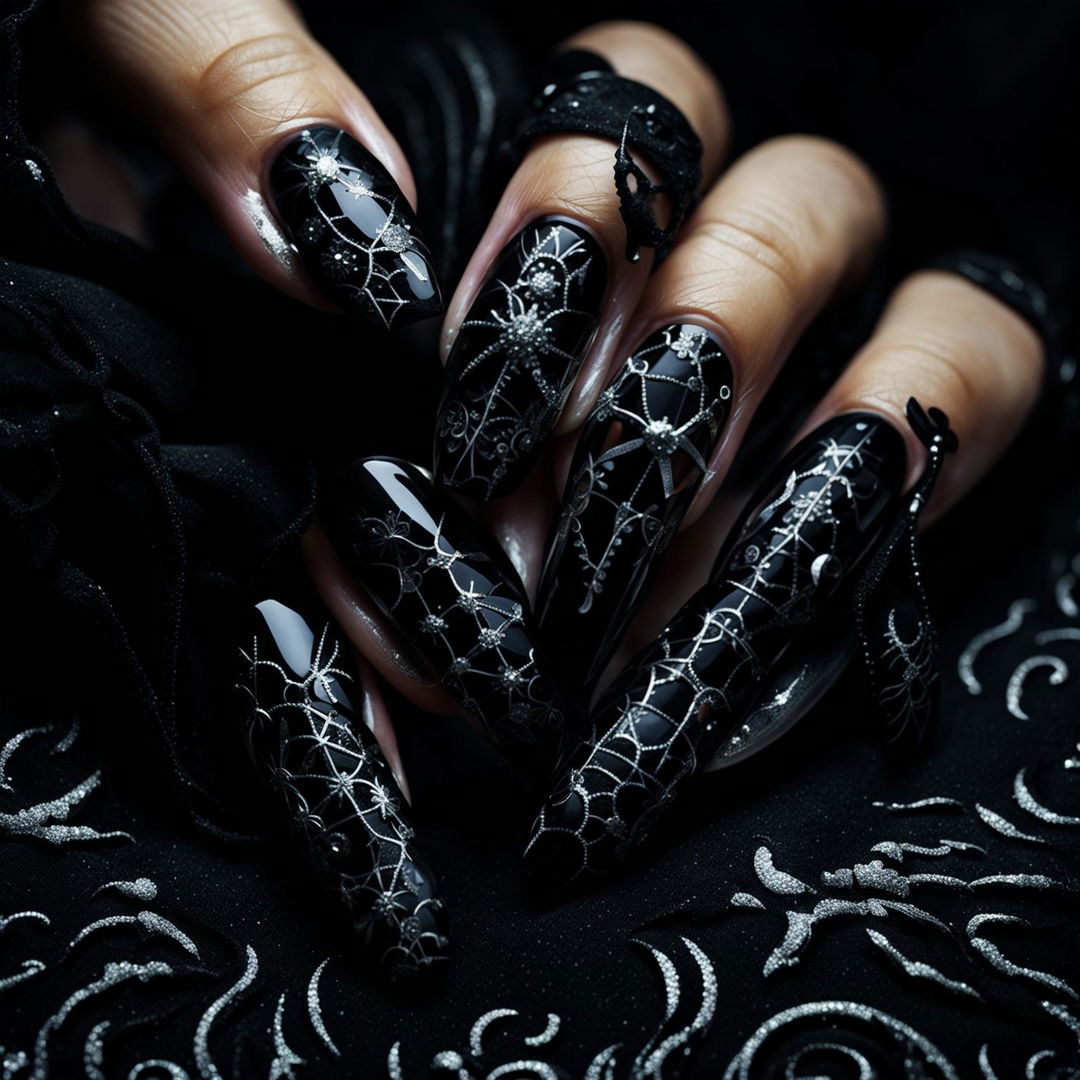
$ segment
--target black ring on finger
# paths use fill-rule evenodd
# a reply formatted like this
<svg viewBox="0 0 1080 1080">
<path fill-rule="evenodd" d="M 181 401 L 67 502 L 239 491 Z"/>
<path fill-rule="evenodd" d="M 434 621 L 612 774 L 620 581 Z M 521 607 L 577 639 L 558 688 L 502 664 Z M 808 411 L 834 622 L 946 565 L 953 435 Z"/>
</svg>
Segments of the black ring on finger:
<svg viewBox="0 0 1080 1080">
<path fill-rule="evenodd" d="M 626 258 L 633 263 L 638 260 L 640 246 L 655 248 L 659 259 L 666 254 L 683 222 L 697 200 L 702 177 L 702 142 L 682 112 L 666 97 L 645 84 L 617 75 L 604 58 L 588 50 L 570 50 L 557 56 L 527 118 L 508 148 L 518 158 L 535 138 L 551 134 L 584 133 L 606 137 L 617 143 L 614 169 L 615 183 L 627 236 Z M 658 223 L 653 206 L 656 196 L 665 196 L 670 204 L 670 218 L 664 227 Z M 631 150 L 643 156 L 661 180 L 655 184 L 636 161 Z"/>
</svg>

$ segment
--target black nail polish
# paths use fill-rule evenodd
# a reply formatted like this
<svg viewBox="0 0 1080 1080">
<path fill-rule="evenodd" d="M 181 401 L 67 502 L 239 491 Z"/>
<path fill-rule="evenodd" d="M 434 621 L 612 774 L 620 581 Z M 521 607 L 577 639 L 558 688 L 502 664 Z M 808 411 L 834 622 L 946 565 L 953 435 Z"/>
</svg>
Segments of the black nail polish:
<svg viewBox="0 0 1080 1080">
<path fill-rule="evenodd" d="M 326 126 L 307 128 L 283 148 L 270 169 L 270 186 L 278 211 L 308 272 L 327 296 L 345 310 L 359 314 L 387 329 L 442 312 L 442 300 L 430 252 L 417 230 L 412 208 L 384 166 L 367 149 L 342 130 Z"/>
<path fill-rule="evenodd" d="M 447 960 L 447 916 L 430 869 L 416 848 L 401 793 L 373 735 L 359 714 L 363 691 L 354 674 L 348 652 L 326 614 L 310 623 L 299 612 L 273 599 L 256 605 L 253 635 L 242 652 L 244 666 L 241 680 L 251 711 L 249 742 L 254 763 L 279 796 L 318 873 L 332 885 L 348 910 L 368 960 L 373 960 L 384 977 L 396 981 L 432 975 Z"/>
<path fill-rule="evenodd" d="M 485 500 L 514 489 L 522 482 L 542 443 L 557 421 L 595 331 L 607 288 L 607 261 L 599 244 L 584 227 L 560 218 L 544 217 L 525 227 L 500 254 L 463 323 L 448 360 L 444 395 L 437 424 L 435 476 L 442 484 Z"/>
<path fill-rule="evenodd" d="M 584 428 L 566 486 L 561 514 L 549 545 L 538 595 L 538 630 L 569 689 L 591 684 L 602 672 L 645 593 L 654 570 L 694 496 L 731 408 L 733 370 L 716 336 L 694 324 L 672 324 L 648 336 L 631 355 L 615 380 L 603 391 Z"/>
<path fill-rule="evenodd" d="M 711 578 L 603 698 L 591 734 L 569 761 L 559 787 L 538 816 L 527 852 L 529 868 L 542 885 L 558 887 L 612 870 L 647 833 L 684 781 L 711 758 L 754 699 L 756 686 L 800 631 L 812 632 L 815 617 L 872 546 L 900 492 L 906 469 L 905 443 L 899 431 L 877 413 L 848 413 L 828 421 L 796 446 L 751 504 L 752 510 L 718 560 Z"/>
<path fill-rule="evenodd" d="M 443 495 L 415 466 L 391 459 L 371 458 L 355 462 L 339 476 L 324 507 L 323 521 L 340 558 L 403 637 L 473 719 L 523 767 L 541 774 L 549 764 L 564 719 L 554 686 L 534 642 L 525 594 L 515 572 L 498 548 L 460 507 Z"/>
</svg>

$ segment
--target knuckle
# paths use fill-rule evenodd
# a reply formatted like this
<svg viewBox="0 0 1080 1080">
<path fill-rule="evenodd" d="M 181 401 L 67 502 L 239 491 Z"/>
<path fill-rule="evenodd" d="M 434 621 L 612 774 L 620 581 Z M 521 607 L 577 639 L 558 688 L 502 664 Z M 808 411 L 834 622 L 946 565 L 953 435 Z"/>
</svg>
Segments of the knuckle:
<svg viewBox="0 0 1080 1080">
<path fill-rule="evenodd" d="M 224 111 L 234 113 L 237 109 L 250 110 L 249 114 L 263 123 L 287 120 L 303 112 L 303 84 L 318 68 L 318 57 L 293 33 L 269 33 L 233 42 L 216 54 L 194 77 L 191 89 L 194 99 L 209 113 Z"/>
<path fill-rule="evenodd" d="M 797 241 L 790 230 L 774 216 L 758 212 L 730 210 L 714 213 L 700 222 L 694 232 L 692 244 L 694 250 L 690 264 L 702 267 L 699 273 L 705 276 L 728 269 L 737 270 L 749 263 L 753 269 L 764 272 L 773 286 L 779 290 L 786 305 L 794 305 L 799 301 L 803 273 Z"/>
<path fill-rule="evenodd" d="M 959 405 L 978 400 L 980 393 L 980 361 L 962 342 L 942 339 L 931 335 L 898 339 L 880 347 L 876 360 L 891 383 L 903 383 L 898 389 L 902 395 L 917 393 L 947 412 Z"/>
</svg>

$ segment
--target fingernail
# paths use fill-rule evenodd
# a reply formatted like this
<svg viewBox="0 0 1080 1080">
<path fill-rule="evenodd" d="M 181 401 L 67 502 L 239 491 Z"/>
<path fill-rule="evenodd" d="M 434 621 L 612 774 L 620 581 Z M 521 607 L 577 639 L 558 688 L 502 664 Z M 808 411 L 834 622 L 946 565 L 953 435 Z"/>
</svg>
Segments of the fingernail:
<svg viewBox="0 0 1080 1080">
<path fill-rule="evenodd" d="M 444 495 L 413 465 L 392 459 L 370 458 L 355 462 L 338 477 L 327 500 L 323 517 L 332 543 L 350 573 L 472 719 L 521 766 L 537 772 L 547 768 L 564 719 L 555 689 L 535 644 L 524 590 L 504 555 L 467 514 Z"/>
<path fill-rule="evenodd" d="M 399 788 L 362 716 L 364 693 L 352 667 L 347 650 L 326 615 L 311 623 L 295 609 L 273 599 L 256 604 L 253 635 L 242 652 L 244 664 L 241 682 L 250 699 L 249 745 L 257 768 L 277 793 L 311 862 L 348 909 L 365 954 L 386 978 L 396 982 L 430 976 L 447 960 L 447 916 L 432 873 L 416 847 Z"/>
<path fill-rule="evenodd" d="M 676 323 L 655 331 L 637 347 L 613 382 L 603 391 L 584 428 L 566 485 L 563 507 L 550 542 L 538 594 L 538 630 L 569 686 L 580 688 L 599 678 L 645 593 L 652 574 L 692 500 L 730 412 L 733 378 L 731 365 L 717 337 L 699 325 Z"/>
<path fill-rule="evenodd" d="M 706 584 L 613 687 L 598 708 L 594 728 L 568 764 L 560 784 L 536 820 L 526 855 L 532 874 L 554 889 L 612 871 L 645 836 L 688 777 L 709 761 L 752 703 L 761 679 L 800 631 L 808 632 L 824 605 L 871 547 L 902 487 L 906 468 L 905 443 L 898 430 L 876 413 L 850 413 L 831 419 L 798 444 L 750 504 L 753 509 Z"/>
<path fill-rule="evenodd" d="M 388 329 L 442 312 L 442 301 L 431 254 L 417 231 L 415 215 L 405 197 L 380 161 L 346 132 L 329 126 L 315 126 L 300 132 L 278 155 L 270 169 L 270 187 L 280 215 L 309 274 L 329 298 L 345 310 L 362 315 Z"/>
<path fill-rule="evenodd" d="M 500 254 L 462 324 L 447 363 L 445 390 L 437 425 L 435 475 L 439 482 L 460 492 L 486 500 L 517 488 L 535 460 L 541 444 L 556 424 L 594 334 L 607 290 L 607 262 L 599 243 L 583 226 L 558 217 L 542 217 L 523 228 Z"/>
</svg>

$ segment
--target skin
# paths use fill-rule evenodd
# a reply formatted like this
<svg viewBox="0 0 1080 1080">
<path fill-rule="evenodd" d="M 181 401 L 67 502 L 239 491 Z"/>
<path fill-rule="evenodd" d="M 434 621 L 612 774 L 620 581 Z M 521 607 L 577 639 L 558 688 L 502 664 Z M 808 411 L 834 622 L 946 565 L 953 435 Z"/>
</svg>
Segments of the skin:
<svg viewBox="0 0 1080 1080">
<path fill-rule="evenodd" d="M 519 491 L 488 506 L 487 521 L 532 590 L 535 586 L 544 542 L 581 425 L 600 390 L 634 344 L 653 328 L 679 318 L 712 328 L 729 349 L 736 380 L 731 419 L 709 464 L 710 472 L 611 671 L 646 643 L 700 584 L 731 520 L 731 504 L 718 491 L 751 418 L 801 333 L 829 300 L 859 284 L 886 230 L 885 205 L 878 182 L 848 149 L 823 139 L 795 135 L 769 140 L 724 169 L 731 128 L 717 79 L 687 45 L 657 27 L 617 21 L 588 28 L 565 44 L 602 53 L 620 73 L 652 85 L 680 107 L 703 140 L 704 194 L 670 256 L 654 274 L 649 253 L 634 267 L 622 258 L 624 231 L 611 178 L 612 146 L 606 140 L 574 135 L 549 137 L 535 143 L 512 178 L 448 308 L 439 347 L 444 359 L 493 258 L 522 224 L 544 213 L 564 213 L 590 226 L 608 255 L 613 280 L 597 336 L 558 425 L 534 472 Z M 242 256 L 275 288 L 318 307 L 330 307 L 296 264 L 269 254 L 252 221 L 250 192 L 262 192 L 268 164 L 291 133 L 320 122 L 347 128 L 382 160 L 414 206 L 416 189 L 405 157 L 362 92 L 312 38 L 286 0 L 89 0 L 71 9 L 77 33 L 124 100 L 138 110 L 215 212 Z M 892 419 L 909 443 L 909 483 L 918 475 L 925 454 L 904 420 L 904 402 L 913 394 L 948 413 L 962 450 L 949 459 L 923 524 L 945 515 L 1008 448 L 1036 399 L 1043 357 L 1038 336 L 1015 312 L 958 276 L 928 271 L 905 280 L 892 296 L 873 335 L 815 410 L 807 429 L 842 411 L 870 408 Z M 304 557 L 328 606 L 369 667 L 424 709 L 446 713 L 454 708 L 444 692 L 419 671 L 343 572 L 317 524 L 303 542 Z M 379 697 L 375 728 L 396 772 L 401 770 L 389 720 Z"/>
</svg>

